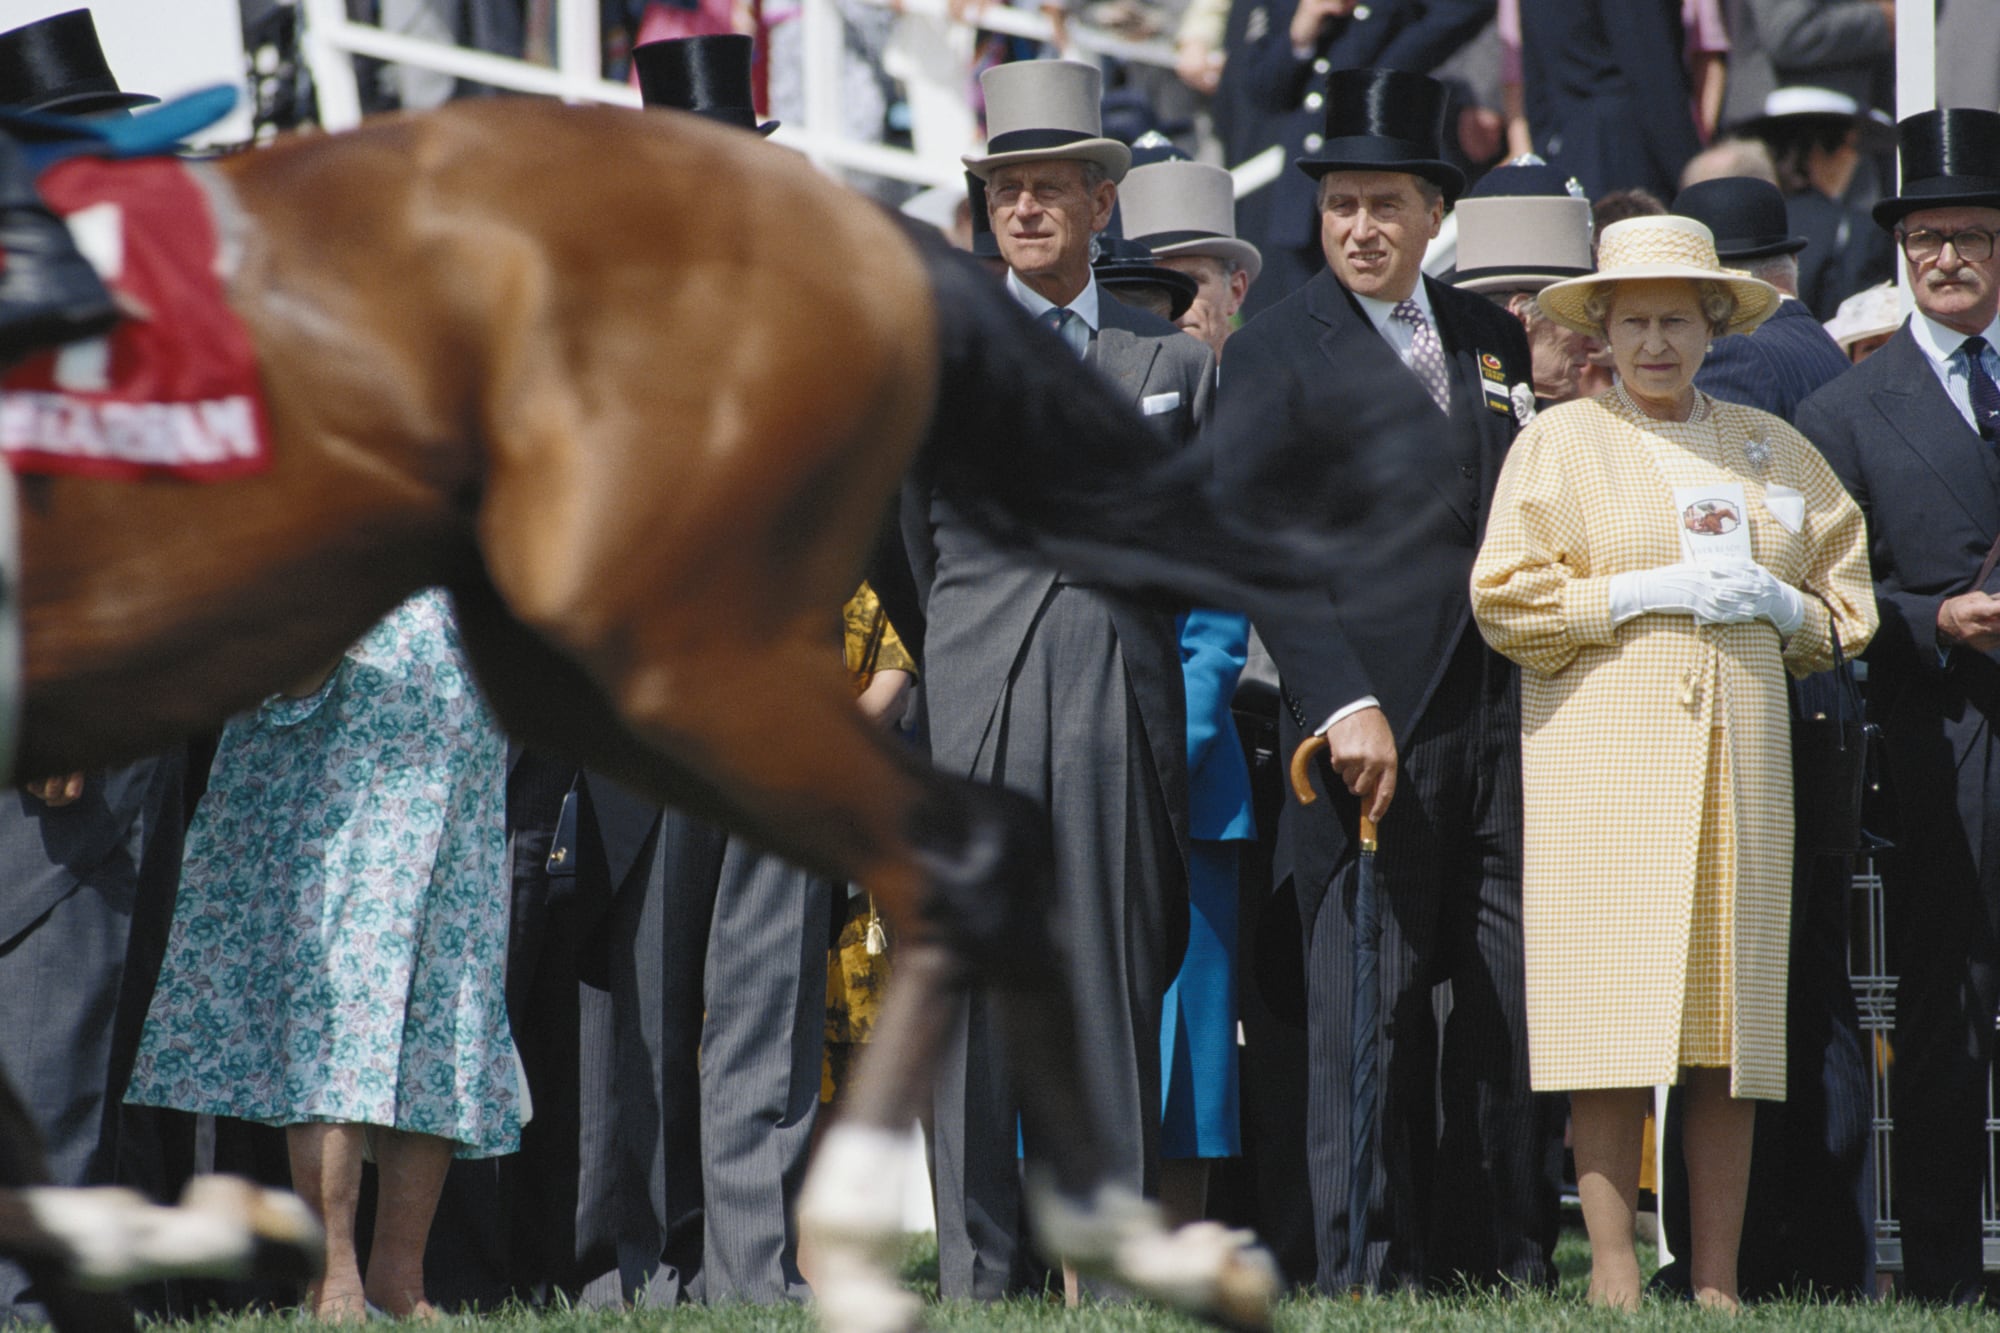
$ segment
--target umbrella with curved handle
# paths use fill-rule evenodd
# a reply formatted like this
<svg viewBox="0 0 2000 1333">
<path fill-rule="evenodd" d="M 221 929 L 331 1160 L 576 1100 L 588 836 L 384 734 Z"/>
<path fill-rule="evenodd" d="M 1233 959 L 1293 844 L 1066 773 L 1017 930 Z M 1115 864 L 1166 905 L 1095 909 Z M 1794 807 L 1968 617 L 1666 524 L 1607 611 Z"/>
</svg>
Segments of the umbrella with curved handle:
<svg viewBox="0 0 2000 1333">
<path fill-rule="evenodd" d="M 1350 1159 L 1348 1213 L 1348 1285 L 1356 1295 L 1366 1289 L 1366 1253 L 1369 1209 L 1373 1188 L 1380 1025 L 1379 961 L 1381 920 L 1373 866 L 1380 836 L 1375 820 L 1363 815 L 1359 822 L 1358 851 L 1354 864 L 1353 937 L 1350 1067 Z M 1290 779 L 1301 806 L 1317 800 L 1310 779 L 1311 760 L 1329 746 L 1324 735 L 1309 737 L 1296 748 L 1290 766 Z"/>
</svg>

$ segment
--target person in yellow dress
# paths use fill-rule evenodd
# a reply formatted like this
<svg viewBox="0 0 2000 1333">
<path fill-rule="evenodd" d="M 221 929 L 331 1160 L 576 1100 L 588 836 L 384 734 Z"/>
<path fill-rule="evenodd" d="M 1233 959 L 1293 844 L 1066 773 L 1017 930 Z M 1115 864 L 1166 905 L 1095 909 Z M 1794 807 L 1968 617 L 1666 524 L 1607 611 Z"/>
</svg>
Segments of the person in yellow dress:
<svg viewBox="0 0 2000 1333">
<path fill-rule="evenodd" d="M 848 886 L 846 899 L 835 907 L 840 926 L 828 959 L 827 1010 L 821 1103 L 832 1104 L 848 1083 L 853 1062 L 870 1039 L 890 970 L 888 939 L 871 897 L 856 886 Z M 891 726 L 900 719 L 917 665 L 885 614 L 873 589 L 865 581 L 843 608 L 844 660 L 861 709 L 872 719 Z"/>
<path fill-rule="evenodd" d="M 1607 341 L 1619 376 L 1611 391 L 1538 414 L 1514 443 L 1500 479 L 1470 595 L 1487 641 L 1521 665 L 1524 802 L 1523 906 L 1530 1065 L 1536 1091 L 1570 1091 L 1578 1183 L 1592 1249 L 1591 1300 L 1631 1309 L 1641 1296 L 1633 1234 L 1643 1117 L 1651 1085 L 1686 1079 L 1692 1275 L 1698 1301 L 1733 1308 L 1754 1109 L 1748 1099 L 1785 1097 L 1785 1006 L 1793 818 L 1786 670 L 1799 677 L 1832 666 L 1835 648 L 1858 655 L 1877 627 L 1862 515 L 1816 450 L 1778 417 L 1703 395 L 1691 384 L 1712 336 L 1755 328 L 1778 304 L 1774 288 L 1719 266 L 1709 230 L 1688 218 L 1636 217 L 1604 230 L 1597 273 L 1551 285 L 1538 298 L 1551 319 Z"/>
</svg>

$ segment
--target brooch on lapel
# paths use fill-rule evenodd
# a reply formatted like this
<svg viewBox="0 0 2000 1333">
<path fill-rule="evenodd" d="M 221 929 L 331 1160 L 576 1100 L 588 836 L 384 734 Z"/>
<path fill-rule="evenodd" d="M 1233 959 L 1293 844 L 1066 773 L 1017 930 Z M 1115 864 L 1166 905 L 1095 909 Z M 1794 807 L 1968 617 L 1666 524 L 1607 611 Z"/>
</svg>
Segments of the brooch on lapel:
<svg viewBox="0 0 2000 1333">
<path fill-rule="evenodd" d="M 1514 384 L 1510 392 L 1511 409 L 1519 424 L 1525 427 L 1537 414 L 1536 400 L 1532 387 L 1524 382 Z"/>
<path fill-rule="evenodd" d="M 1489 409 L 1504 414 L 1513 411 L 1503 365 L 1498 355 L 1480 350 L 1477 354 L 1484 400 Z"/>
<path fill-rule="evenodd" d="M 1744 452 L 1749 463 L 1760 473 L 1766 469 L 1772 458 L 1772 447 L 1768 441 L 1760 437 L 1747 440 L 1744 445 Z"/>
</svg>

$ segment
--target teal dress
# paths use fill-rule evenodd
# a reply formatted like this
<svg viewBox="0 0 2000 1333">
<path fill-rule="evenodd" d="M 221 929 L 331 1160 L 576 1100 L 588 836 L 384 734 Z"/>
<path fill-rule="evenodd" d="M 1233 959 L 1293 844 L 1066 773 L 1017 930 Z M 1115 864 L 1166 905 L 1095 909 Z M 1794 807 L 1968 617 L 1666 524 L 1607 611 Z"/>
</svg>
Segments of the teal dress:
<svg viewBox="0 0 2000 1333">
<path fill-rule="evenodd" d="M 282 1125 L 315 1121 L 385 1126 L 450 1139 L 465 1158 L 512 1152 L 518 1147 L 523 1099 L 504 995 L 509 898 L 504 839 L 505 740 L 470 678 L 447 594 L 431 589 L 404 603 L 348 652 L 327 682 L 309 698 L 276 698 L 227 725 L 203 800 L 188 833 L 181 891 L 127 1097 L 132 1102 Z"/>
</svg>

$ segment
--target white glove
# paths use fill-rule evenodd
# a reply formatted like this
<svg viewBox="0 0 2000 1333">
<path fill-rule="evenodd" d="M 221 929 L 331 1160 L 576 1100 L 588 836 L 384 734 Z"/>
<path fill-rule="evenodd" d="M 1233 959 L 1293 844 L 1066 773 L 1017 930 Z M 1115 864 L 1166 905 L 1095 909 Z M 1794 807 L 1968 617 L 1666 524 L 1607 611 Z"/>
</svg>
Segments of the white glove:
<svg viewBox="0 0 2000 1333">
<path fill-rule="evenodd" d="M 1607 590 L 1614 626 L 1645 613 L 1686 614 L 1706 624 L 1749 623 L 1760 618 L 1768 620 L 1787 638 L 1802 625 L 1805 613 L 1802 595 L 1754 562 L 1712 566 L 1685 563 L 1613 575 Z"/>
<path fill-rule="evenodd" d="M 1698 614 L 1697 608 L 1708 599 L 1709 570 L 1690 561 L 1679 564 L 1626 572 L 1612 576 L 1607 590 L 1613 624 L 1618 625 L 1645 613 Z"/>
<path fill-rule="evenodd" d="M 1801 593 L 1754 561 L 1721 569 L 1728 581 L 1729 594 L 1749 612 L 1747 619 L 1765 619 L 1774 626 L 1782 639 L 1789 639 L 1802 625 L 1805 618 L 1805 604 Z"/>
</svg>

